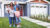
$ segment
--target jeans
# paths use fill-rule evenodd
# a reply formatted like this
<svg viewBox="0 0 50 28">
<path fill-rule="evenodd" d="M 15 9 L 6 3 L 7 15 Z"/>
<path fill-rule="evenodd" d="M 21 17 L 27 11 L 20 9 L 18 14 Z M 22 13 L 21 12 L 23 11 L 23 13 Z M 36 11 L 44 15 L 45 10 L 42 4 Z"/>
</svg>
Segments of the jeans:
<svg viewBox="0 0 50 28">
<path fill-rule="evenodd" d="M 22 23 L 21 22 L 20 16 L 18 19 L 16 16 L 16 24 Z"/>
<path fill-rule="evenodd" d="M 12 24 L 12 20 L 14 25 L 15 24 L 15 20 L 14 17 L 9 17 L 9 24 Z"/>
</svg>

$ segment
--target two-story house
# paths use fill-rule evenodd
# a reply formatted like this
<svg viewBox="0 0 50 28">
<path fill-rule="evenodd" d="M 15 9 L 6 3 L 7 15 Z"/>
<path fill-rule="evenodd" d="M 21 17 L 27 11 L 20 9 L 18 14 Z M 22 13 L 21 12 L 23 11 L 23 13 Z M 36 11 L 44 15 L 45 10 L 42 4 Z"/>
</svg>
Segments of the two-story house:
<svg viewBox="0 0 50 28">
<path fill-rule="evenodd" d="M 49 13 L 48 10 L 49 6 L 48 8 L 48 2 L 44 1 L 40 0 L 42 1 L 36 0 L 0 0 L 0 17 L 4 17 L 8 15 L 5 13 L 6 5 L 8 4 L 9 6 L 10 2 L 13 2 L 14 5 L 14 1 L 17 1 L 18 3 L 19 4 L 24 6 L 21 6 L 21 11 L 20 12 L 21 16 L 25 16 L 30 17 L 32 15 L 40 14 L 44 14 L 44 15 Z"/>
</svg>

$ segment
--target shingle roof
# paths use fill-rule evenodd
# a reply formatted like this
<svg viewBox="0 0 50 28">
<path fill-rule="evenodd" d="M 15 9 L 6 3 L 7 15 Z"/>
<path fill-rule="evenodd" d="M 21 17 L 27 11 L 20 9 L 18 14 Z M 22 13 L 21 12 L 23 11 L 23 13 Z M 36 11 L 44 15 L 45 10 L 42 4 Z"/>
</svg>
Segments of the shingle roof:
<svg viewBox="0 0 50 28">
<path fill-rule="evenodd" d="M 41 2 L 37 1 L 30 1 L 30 2 L 41 3 L 49 3 L 45 1 L 39 1 Z"/>
</svg>

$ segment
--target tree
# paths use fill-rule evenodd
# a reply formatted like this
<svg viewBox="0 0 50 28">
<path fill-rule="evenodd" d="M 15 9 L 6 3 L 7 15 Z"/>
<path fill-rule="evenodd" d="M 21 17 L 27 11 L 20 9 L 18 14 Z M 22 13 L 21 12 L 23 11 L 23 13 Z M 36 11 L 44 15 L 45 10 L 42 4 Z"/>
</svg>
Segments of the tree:
<svg viewBox="0 0 50 28">
<path fill-rule="evenodd" d="M 50 1 L 50 0 L 46 0 L 49 1 Z"/>
</svg>

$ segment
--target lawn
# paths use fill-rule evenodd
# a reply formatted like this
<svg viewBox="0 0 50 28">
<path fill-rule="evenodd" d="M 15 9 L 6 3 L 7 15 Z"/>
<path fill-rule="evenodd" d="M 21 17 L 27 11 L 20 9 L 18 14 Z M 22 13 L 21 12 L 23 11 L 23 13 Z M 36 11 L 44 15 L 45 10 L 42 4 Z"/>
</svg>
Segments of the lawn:
<svg viewBox="0 0 50 28">
<path fill-rule="evenodd" d="M 33 23 L 26 20 L 22 19 L 21 24 L 21 28 L 46 28 L 46 27 Z M 8 18 L 0 18 L 0 28 L 9 28 L 9 23 Z M 13 28 L 14 28 L 14 27 L 10 27 Z M 15 28 L 16 28 L 17 27 L 15 27 Z"/>
</svg>

